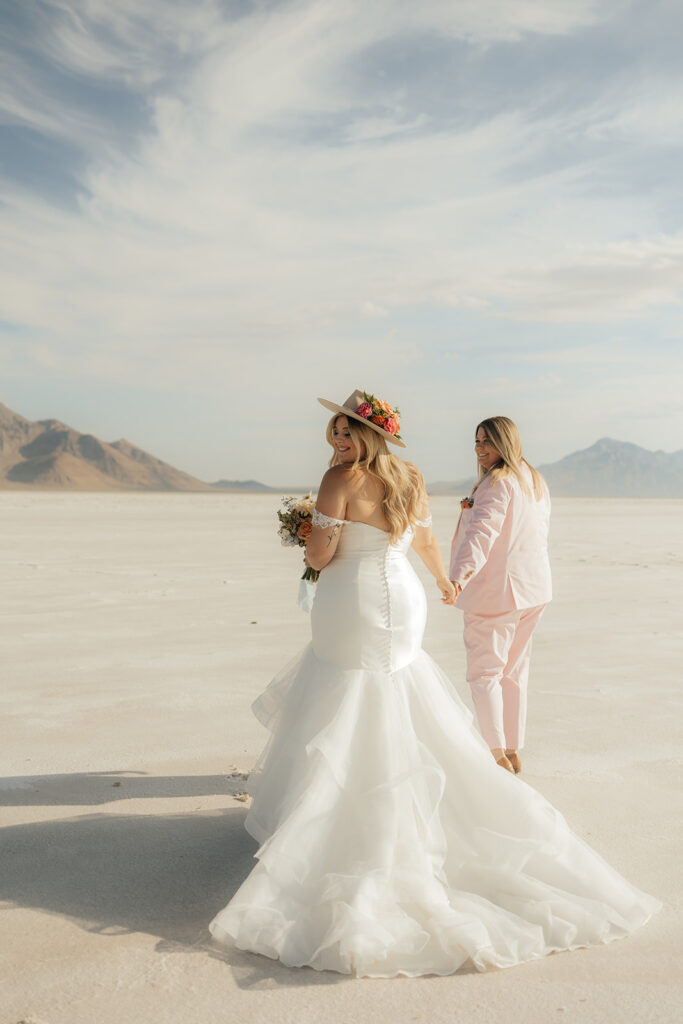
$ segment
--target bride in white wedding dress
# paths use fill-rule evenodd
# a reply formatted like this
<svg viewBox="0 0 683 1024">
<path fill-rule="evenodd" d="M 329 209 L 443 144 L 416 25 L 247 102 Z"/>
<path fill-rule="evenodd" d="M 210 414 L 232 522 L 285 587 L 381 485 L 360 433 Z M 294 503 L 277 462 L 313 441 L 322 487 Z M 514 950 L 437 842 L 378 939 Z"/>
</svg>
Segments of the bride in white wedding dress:
<svg viewBox="0 0 683 1024">
<path fill-rule="evenodd" d="M 424 590 L 406 556 L 411 544 L 436 579 L 445 603 L 454 603 L 454 593 L 432 532 L 421 474 L 387 450 L 386 440 L 400 444 L 397 415 L 387 405 L 357 391 L 341 406 L 320 400 L 336 413 L 327 430 L 335 455 L 320 487 L 306 561 L 314 568 L 323 568 L 312 610 L 312 644 L 254 703 L 255 714 L 272 731 L 245 826 L 260 844 L 255 868 L 210 926 L 214 939 L 297 966 L 375 977 L 451 974 L 469 960 L 480 970 L 514 965 L 558 951 L 607 942 L 637 929 L 659 906 L 658 901 L 635 888 L 571 831 L 563 817 L 534 789 L 496 764 L 447 678 L 421 647 L 426 615 Z"/>
</svg>

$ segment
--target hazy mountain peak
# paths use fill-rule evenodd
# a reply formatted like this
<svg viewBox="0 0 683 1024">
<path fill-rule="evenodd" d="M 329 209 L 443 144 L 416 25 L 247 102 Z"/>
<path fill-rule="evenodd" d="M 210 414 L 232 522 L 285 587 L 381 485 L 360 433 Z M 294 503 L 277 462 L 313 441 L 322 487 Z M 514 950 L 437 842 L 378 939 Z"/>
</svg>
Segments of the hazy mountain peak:
<svg viewBox="0 0 683 1024">
<path fill-rule="evenodd" d="M 599 450 L 613 451 L 624 450 L 633 450 L 648 451 L 633 443 L 618 440 L 608 437 L 604 437 L 599 439 L 589 448 L 584 451 Z"/>
<path fill-rule="evenodd" d="M 610 497 L 659 497 L 668 498 L 683 497 L 683 460 L 678 453 L 667 453 L 663 451 L 651 451 L 632 443 L 606 437 L 600 439 L 589 448 L 572 453 L 552 464 L 537 467 L 545 477 L 553 494 L 560 496 Z"/>
<path fill-rule="evenodd" d="M 651 451 L 635 444 L 603 436 L 589 447 L 569 454 L 556 462 L 537 467 L 547 481 L 553 496 L 638 498 L 642 497 L 683 498 L 683 451 L 668 453 L 661 451 Z M 465 495 L 474 482 L 472 478 L 453 482 L 441 482 L 429 485 L 428 489 L 431 494 Z"/>
<path fill-rule="evenodd" d="M 2 424 L 16 421 L 26 423 L 30 422 L 20 415 L 16 413 L 4 404 L 0 402 L 0 423 Z"/>
<path fill-rule="evenodd" d="M 81 433 L 56 419 L 48 419 L 30 422 L 0 403 L 0 488 L 27 486 L 79 490 L 135 490 L 202 491 L 212 490 L 211 486 L 159 460 L 124 440 L 109 444 L 88 433 Z"/>
<path fill-rule="evenodd" d="M 53 418 L 49 418 L 36 421 L 39 425 L 48 429 L 67 430 L 72 430 L 69 426 L 61 421 Z"/>
<path fill-rule="evenodd" d="M 278 488 L 274 488 L 255 480 L 229 480 L 221 479 L 212 484 L 213 487 L 231 491 L 254 493 L 276 493 Z"/>
</svg>

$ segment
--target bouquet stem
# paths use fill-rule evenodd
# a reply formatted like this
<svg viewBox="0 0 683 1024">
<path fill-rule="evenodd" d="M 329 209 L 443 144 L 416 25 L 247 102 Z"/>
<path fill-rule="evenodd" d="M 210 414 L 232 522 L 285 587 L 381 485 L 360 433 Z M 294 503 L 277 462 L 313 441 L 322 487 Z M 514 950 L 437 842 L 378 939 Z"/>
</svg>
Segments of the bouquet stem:
<svg viewBox="0 0 683 1024">
<path fill-rule="evenodd" d="M 318 580 L 321 572 L 310 567 L 307 567 L 304 572 L 301 578 L 303 580 L 314 582 L 315 584 Z"/>
</svg>

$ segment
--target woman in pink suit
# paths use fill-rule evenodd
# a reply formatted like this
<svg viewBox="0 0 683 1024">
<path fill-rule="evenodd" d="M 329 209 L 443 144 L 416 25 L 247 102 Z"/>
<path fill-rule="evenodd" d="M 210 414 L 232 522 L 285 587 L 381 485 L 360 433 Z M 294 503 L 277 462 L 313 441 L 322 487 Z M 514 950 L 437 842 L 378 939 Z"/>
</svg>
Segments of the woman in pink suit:
<svg viewBox="0 0 683 1024">
<path fill-rule="evenodd" d="M 452 544 L 450 575 L 458 594 L 456 605 L 464 611 L 464 639 L 467 656 L 467 675 L 482 734 L 498 764 L 515 774 L 521 771 L 520 749 L 524 746 L 528 673 L 533 631 L 552 595 L 547 543 L 550 509 L 549 491 L 541 475 L 523 459 L 521 441 L 516 425 L 508 417 L 496 416 L 479 423 L 474 439 L 480 477 L 471 498 L 465 499 Z"/>
</svg>

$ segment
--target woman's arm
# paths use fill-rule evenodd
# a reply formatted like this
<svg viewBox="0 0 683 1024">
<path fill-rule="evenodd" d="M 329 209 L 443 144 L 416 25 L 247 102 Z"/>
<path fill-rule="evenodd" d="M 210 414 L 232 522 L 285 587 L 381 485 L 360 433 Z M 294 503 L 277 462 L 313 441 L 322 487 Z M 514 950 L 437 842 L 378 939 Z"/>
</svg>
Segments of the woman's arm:
<svg viewBox="0 0 683 1024">
<path fill-rule="evenodd" d="M 472 514 L 462 542 L 452 556 L 450 567 L 450 579 L 462 589 L 466 584 L 486 563 L 493 545 L 502 530 L 511 497 L 509 487 L 504 480 L 499 480 L 489 485 L 482 484 L 475 492 Z"/>
<path fill-rule="evenodd" d="M 346 483 L 343 470 L 334 467 L 327 471 L 321 482 L 316 502 L 316 510 L 323 516 L 335 521 L 327 523 L 323 526 L 314 525 L 306 546 L 305 564 L 313 569 L 321 570 L 330 562 L 336 551 L 346 511 L 347 498 Z"/>
<path fill-rule="evenodd" d="M 416 525 L 412 545 L 430 573 L 434 576 L 438 587 L 442 594 L 442 601 L 447 604 L 454 604 L 456 596 L 455 589 L 447 575 L 441 551 L 432 530 L 431 525 L 426 526 Z"/>
</svg>

